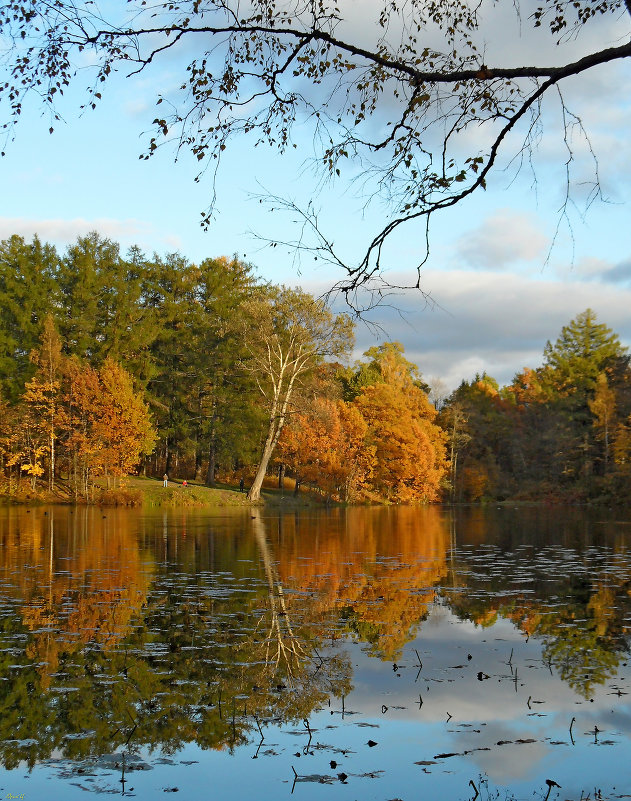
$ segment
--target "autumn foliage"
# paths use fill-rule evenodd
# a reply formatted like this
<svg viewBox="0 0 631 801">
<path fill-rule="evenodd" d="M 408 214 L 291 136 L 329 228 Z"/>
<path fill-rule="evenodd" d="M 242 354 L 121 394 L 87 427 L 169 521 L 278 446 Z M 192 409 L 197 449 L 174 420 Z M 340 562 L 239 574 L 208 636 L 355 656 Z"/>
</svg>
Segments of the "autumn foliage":
<svg viewBox="0 0 631 801">
<path fill-rule="evenodd" d="M 10 436 L 4 442 L 8 467 L 17 466 L 20 472 L 29 475 L 33 490 L 38 478 L 47 472 L 52 490 L 56 469 L 65 474 L 76 496 L 90 496 L 95 478 L 104 477 L 108 485 L 131 472 L 138 464 L 142 455 L 151 452 L 155 439 L 148 408 L 140 393 L 136 392 L 130 374 L 108 357 L 98 369 L 75 357 L 65 357 L 51 317 L 46 320 L 41 346 L 30 355 L 37 368 L 35 375 L 27 382 L 21 402 L 10 411 Z"/>
<path fill-rule="evenodd" d="M 352 399 L 332 401 L 321 398 L 311 404 L 310 410 L 294 415 L 280 443 L 280 455 L 302 480 L 316 484 L 329 495 L 345 500 L 368 499 L 399 503 L 429 502 L 438 499 L 442 481 L 447 469 L 444 432 L 433 422 L 437 413 L 418 383 L 416 367 L 403 358 L 403 348 L 396 343 L 389 343 L 366 353 L 374 359 L 370 365 L 358 365 L 350 384 L 355 387 Z M 363 380 L 370 381 L 364 386 L 358 386 Z"/>
<path fill-rule="evenodd" d="M 309 413 L 296 413 L 290 425 L 286 428 L 281 441 L 280 456 L 292 468 L 299 480 L 316 484 L 331 496 L 338 495 L 345 500 L 354 500 L 369 483 L 373 471 L 375 449 L 365 441 L 368 427 L 360 412 L 356 407 L 341 400 L 333 401 L 319 397 L 314 402 Z"/>
</svg>

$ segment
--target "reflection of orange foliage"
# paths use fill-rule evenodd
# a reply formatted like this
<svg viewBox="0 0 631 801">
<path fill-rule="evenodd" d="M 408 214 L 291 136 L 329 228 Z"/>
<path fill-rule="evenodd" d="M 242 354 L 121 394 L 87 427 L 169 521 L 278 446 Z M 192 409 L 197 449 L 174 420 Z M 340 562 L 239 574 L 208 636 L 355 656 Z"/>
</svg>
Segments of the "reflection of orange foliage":
<svg viewBox="0 0 631 801">
<path fill-rule="evenodd" d="M 537 631 L 541 623 L 542 615 L 535 610 L 530 609 L 519 615 L 519 619 L 514 621 L 519 629 L 525 633 L 528 637 L 533 636 Z"/>
<path fill-rule="evenodd" d="M 413 635 L 414 629 L 427 615 L 429 604 L 434 600 L 434 587 L 448 572 L 446 555 L 450 540 L 440 510 L 430 508 L 354 508 L 340 514 L 334 510 L 328 517 L 329 527 L 320 516 L 311 527 L 310 520 L 288 515 L 282 518 L 282 548 L 278 552 L 280 574 L 285 585 L 299 587 L 302 591 L 318 593 L 314 603 L 321 614 L 333 610 L 346 609 L 357 623 L 369 627 L 376 649 L 387 658 L 393 658 Z"/>
<path fill-rule="evenodd" d="M 591 597 L 587 607 L 596 622 L 596 634 L 601 637 L 605 635 L 612 620 L 616 615 L 616 610 L 615 606 L 616 600 L 615 595 L 611 587 L 601 585 Z"/>
<path fill-rule="evenodd" d="M 35 634 L 27 655 L 42 662 L 44 678 L 56 669 L 60 653 L 73 651 L 76 645 L 90 641 L 110 646 L 125 636 L 133 619 L 145 601 L 152 575 L 148 557 L 139 551 L 135 531 L 128 528 L 134 518 L 129 511 L 109 510 L 106 518 L 94 507 L 45 511 L 38 509 L 27 515 L 23 510 L 6 510 L 0 521 L 0 576 L 10 576 L 17 593 L 24 602 L 22 613 L 24 625 Z"/>
</svg>

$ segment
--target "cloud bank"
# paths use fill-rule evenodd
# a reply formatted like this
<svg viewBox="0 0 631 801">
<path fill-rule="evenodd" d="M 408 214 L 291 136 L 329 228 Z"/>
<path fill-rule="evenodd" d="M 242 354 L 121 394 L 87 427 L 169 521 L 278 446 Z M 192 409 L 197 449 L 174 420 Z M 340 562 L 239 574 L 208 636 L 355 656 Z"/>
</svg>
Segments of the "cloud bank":
<svg viewBox="0 0 631 801">
<path fill-rule="evenodd" d="M 30 241 L 36 235 L 43 241 L 62 247 L 72 244 L 79 236 L 84 236 L 93 231 L 97 231 L 101 236 L 115 240 L 124 246 L 136 244 L 152 252 L 156 244 L 173 250 L 181 247 L 180 240 L 176 237 L 165 235 L 158 232 L 153 224 L 137 219 L 96 218 L 92 219 L 75 218 L 71 219 L 54 218 L 48 219 L 32 219 L 21 217 L 0 217 L 0 239 L 6 239 L 16 234 Z"/>
</svg>

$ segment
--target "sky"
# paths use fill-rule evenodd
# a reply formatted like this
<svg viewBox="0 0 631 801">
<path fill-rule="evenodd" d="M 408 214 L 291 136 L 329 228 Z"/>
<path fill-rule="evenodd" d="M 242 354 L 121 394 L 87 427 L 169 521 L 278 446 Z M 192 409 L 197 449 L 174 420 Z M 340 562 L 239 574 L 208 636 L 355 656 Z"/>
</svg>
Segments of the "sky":
<svg viewBox="0 0 631 801">
<path fill-rule="evenodd" d="M 604 200 L 582 208 L 592 164 L 586 143 L 577 136 L 571 141 L 577 158 L 576 207 L 570 207 L 570 224 L 558 217 L 564 194 L 565 149 L 557 104 L 544 105 L 543 124 L 533 171 L 501 164 L 484 191 L 446 213 L 433 224 L 430 257 L 422 270 L 421 293 L 409 290 L 390 297 L 369 315 L 370 325 L 358 323 L 356 355 L 384 340 L 400 341 L 427 380 L 441 379 L 450 389 L 484 371 L 505 384 L 523 367 L 541 365 L 544 345 L 558 336 L 562 326 L 589 307 L 631 347 L 631 98 L 631 63 L 602 66 L 566 84 L 565 103 L 582 119 L 595 152 Z M 264 247 L 263 239 L 291 239 L 297 235 L 291 219 L 257 201 L 263 191 L 315 204 L 326 232 L 349 258 L 357 254 L 386 219 L 386 209 L 376 204 L 364 209 L 352 168 L 336 183 L 319 192 L 311 167 L 312 139 L 307 130 L 296 129 L 297 148 L 286 154 L 241 139 L 227 150 L 217 178 L 217 213 L 208 232 L 199 224 L 212 192 L 212 179 L 207 172 L 196 184 L 197 162 L 188 154 L 167 146 L 147 161 L 140 159 L 148 144 L 157 96 L 183 80 L 181 54 L 161 62 L 149 73 L 130 79 L 122 74 L 107 82 L 96 110 L 81 112 L 84 65 L 80 65 L 79 78 L 59 108 L 63 118 L 49 135 L 50 121 L 32 97 L 0 164 L 0 240 L 16 233 L 29 239 L 35 234 L 63 249 L 79 236 L 93 230 L 120 243 L 123 250 L 136 243 L 149 254 L 178 251 L 192 261 L 233 253 L 253 263 L 262 279 L 298 286 L 320 295 L 342 277 L 324 265 L 305 258 L 299 266 L 284 249 Z M 622 14 L 593 24 L 581 39 L 569 38 L 556 48 L 549 37 L 534 39 L 527 25 L 519 25 L 508 2 L 480 33 L 487 63 L 563 63 L 590 51 L 629 40 L 631 17 Z M 394 284 L 407 284 L 423 253 L 423 225 L 409 224 L 390 243 L 387 252 L 387 274 Z M 359 42 L 368 35 L 377 0 L 346 0 L 347 25 Z"/>
</svg>

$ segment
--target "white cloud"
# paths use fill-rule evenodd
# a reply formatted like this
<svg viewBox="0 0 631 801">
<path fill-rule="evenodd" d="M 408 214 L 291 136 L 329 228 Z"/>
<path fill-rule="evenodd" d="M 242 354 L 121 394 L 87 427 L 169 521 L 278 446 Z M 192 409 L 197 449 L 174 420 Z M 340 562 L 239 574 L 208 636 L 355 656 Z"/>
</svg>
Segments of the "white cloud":
<svg viewBox="0 0 631 801">
<path fill-rule="evenodd" d="M 477 228 L 463 235 L 458 241 L 456 247 L 458 255 L 470 266 L 498 270 L 520 261 L 541 260 L 550 242 L 531 215 L 515 212 L 508 209 L 501 209 Z"/>
<path fill-rule="evenodd" d="M 182 247 L 179 238 L 158 232 L 153 224 L 133 218 L 119 220 L 114 218 L 103 218 L 85 219 L 81 218 L 67 219 L 57 218 L 39 219 L 0 217 L 0 239 L 5 239 L 15 234 L 31 240 L 36 234 L 41 240 L 60 246 L 70 245 L 77 238 L 96 230 L 101 236 L 113 239 L 124 245 L 138 244 L 151 250 L 157 243 L 174 250 Z"/>
<path fill-rule="evenodd" d="M 631 346 L 631 319 L 627 311 L 631 306 L 631 287 L 597 282 L 576 274 L 574 280 L 544 280 L 540 275 L 528 276 L 488 271 L 451 270 L 447 271 L 428 270 L 424 273 L 423 288 L 437 302 L 434 307 L 428 306 L 420 294 L 409 291 L 392 300 L 392 308 L 382 308 L 374 317 L 383 329 L 376 332 L 360 324 L 357 329 L 357 358 L 368 348 L 385 339 L 400 341 L 404 345 L 407 357 L 418 365 L 423 375 L 441 377 L 452 390 L 464 379 L 471 380 L 476 373 L 488 372 L 502 384 L 509 383 L 515 374 L 525 366 L 536 367 L 542 363 L 545 343 L 556 339 L 562 327 L 587 308 L 595 309 L 599 320 L 615 330 L 624 345 Z M 626 265 L 609 265 L 608 271 L 621 271 Z"/>
<path fill-rule="evenodd" d="M 135 98 L 127 101 L 124 105 L 124 109 L 126 114 L 132 117 L 143 116 L 146 114 L 150 106 L 146 99 L 139 98 Z"/>
</svg>

